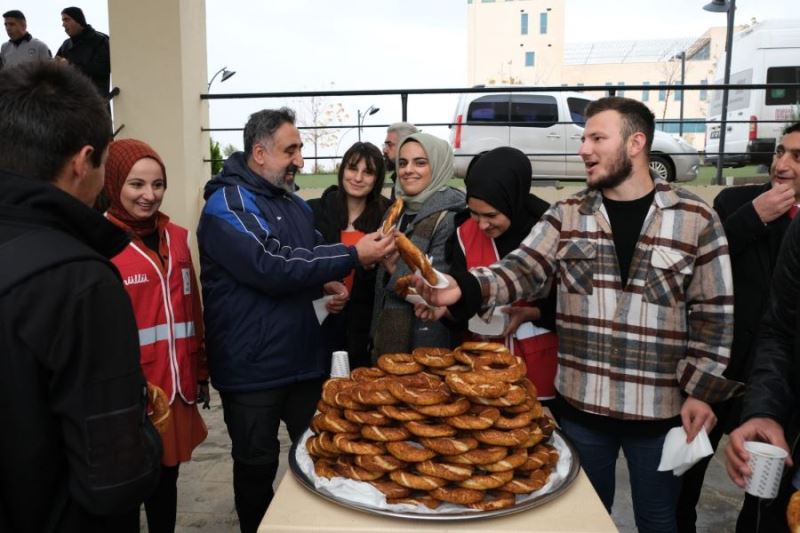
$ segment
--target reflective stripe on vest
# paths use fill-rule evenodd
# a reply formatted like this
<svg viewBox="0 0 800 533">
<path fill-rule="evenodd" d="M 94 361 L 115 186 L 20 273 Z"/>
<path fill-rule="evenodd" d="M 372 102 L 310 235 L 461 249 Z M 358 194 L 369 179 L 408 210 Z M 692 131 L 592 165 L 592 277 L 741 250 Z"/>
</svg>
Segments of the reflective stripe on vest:
<svg viewBox="0 0 800 533">
<path fill-rule="evenodd" d="M 139 340 L 140 346 L 144 346 L 169 339 L 169 329 L 168 324 L 161 324 L 156 326 L 142 329 L 139 330 Z M 195 325 L 193 321 L 188 322 L 183 322 L 175 323 L 173 333 L 174 339 L 181 339 L 195 336 Z"/>
</svg>

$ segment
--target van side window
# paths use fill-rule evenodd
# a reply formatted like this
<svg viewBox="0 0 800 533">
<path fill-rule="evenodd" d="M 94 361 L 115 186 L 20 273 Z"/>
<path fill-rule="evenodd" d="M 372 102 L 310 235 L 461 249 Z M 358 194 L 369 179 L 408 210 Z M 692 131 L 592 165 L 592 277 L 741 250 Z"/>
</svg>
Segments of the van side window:
<svg viewBox="0 0 800 533">
<path fill-rule="evenodd" d="M 509 119 L 509 95 L 505 94 L 499 94 L 495 95 L 490 95 L 477 98 L 470 103 L 467 114 L 467 123 L 484 122 L 498 122 L 507 123 Z"/>
<path fill-rule="evenodd" d="M 765 105 L 792 105 L 800 103 L 800 89 L 796 88 L 779 88 L 766 91 Z M 767 69 L 767 76 L 766 83 L 800 83 L 800 66 L 785 66 L 783 67 L 771 67 Z"/>
<path fill-rule="evenodd" d="M 572 97 L 567 97 L 567 103 L 571 121 L 578 126 L 584 127 L 586 122 L 585 113 L 586 108 L 590 102 L 590 100 Z"/>
<path fill-rule="evenodd" d="M 558 108 L 556 98 L 548 95 L 523 95 L 513 94 L 511 101 L 511 118 L 512 126 L 518 126 L 544 128 L 550 127 L 558 123 Z"/>
</svg>

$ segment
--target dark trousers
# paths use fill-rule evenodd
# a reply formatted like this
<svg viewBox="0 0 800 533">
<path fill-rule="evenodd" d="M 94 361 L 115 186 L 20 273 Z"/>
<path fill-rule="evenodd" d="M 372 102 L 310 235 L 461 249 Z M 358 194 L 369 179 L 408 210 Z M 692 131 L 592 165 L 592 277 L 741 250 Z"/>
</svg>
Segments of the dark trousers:
<svg viewBox="0 0 800 533">
<path fill-rule="evenodd" d="M 308 427 L 321 395 L 322 380 L 311 380 L 262 391 L 243 393 L 221 393 L 225 421 L 232 443 L 234 498 L 242 533 L 255 533 L 274 495 L 272 487 L 278 466 L 280 447 L 278 431 L 281 420 L 285 423 L 293 443 L 300 438 Z"/>
<path fill-rule="evenodd" d="M 145 500 L 145 509 L 149 533 L 174 533 L 176 522 L 177 498 L 177 482 L 179 471 L 179 465 L 169 467 L 162 465 L 159 483 L 150 497 Z"/>
<path fill-rule="evenodd" d="M 736 533 L 789 533 L 786 517 L 786 509 L 790 498 L 796 489 L 791 484 L 792 476 L 794 469 L 785 471 L 777 497 L 770 500 L 762 499 L 746 494 L 736 525 Z"/>
</svg>

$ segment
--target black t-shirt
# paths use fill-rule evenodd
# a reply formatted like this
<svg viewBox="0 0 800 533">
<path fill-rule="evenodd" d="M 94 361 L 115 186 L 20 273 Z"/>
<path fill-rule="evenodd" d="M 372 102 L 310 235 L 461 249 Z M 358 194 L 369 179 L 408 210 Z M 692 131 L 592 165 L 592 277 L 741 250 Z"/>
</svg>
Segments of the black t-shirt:
<svg viewBox="0 0 800 533">
<path fill-rule="evenodd" d="M 654 200 L 655 188 L 646 195 L 636 200 L 624 201 L 612 200 L 603 196 L 604 206 L 608 214 L 613 236 L 623 288 L 627 283 L 630 265 L 642 227 L 650 206 Z"/>
</svg>

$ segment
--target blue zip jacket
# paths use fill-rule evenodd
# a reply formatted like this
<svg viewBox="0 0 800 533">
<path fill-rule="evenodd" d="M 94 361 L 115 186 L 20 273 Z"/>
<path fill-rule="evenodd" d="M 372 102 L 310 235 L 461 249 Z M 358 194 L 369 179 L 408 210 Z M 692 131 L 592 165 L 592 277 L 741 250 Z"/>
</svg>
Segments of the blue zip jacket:
<svg viewBox="0 0 800 533">
<path fill-rule="evenodd" d="M 330 354 L 326 355 L 312 301 L 322 296 L 322 285 L 328 281 L 341 279 L 358 263 L 355 248 L 339 244 L 323 245 L 321 235 L 315 230 L 312 211 L 303 199 L 271 184 L 248 169 L 243 152 L 237 152 L 227 160 L 221 173 L 206 184 L 204 196 L 206 201 L 199 223 L 198 234 L 204 302 L 205 335 L 211 381 L 215 388 L 223 392 L 244 392 L 268 389 L 327 376 Z"/>
</svg>

